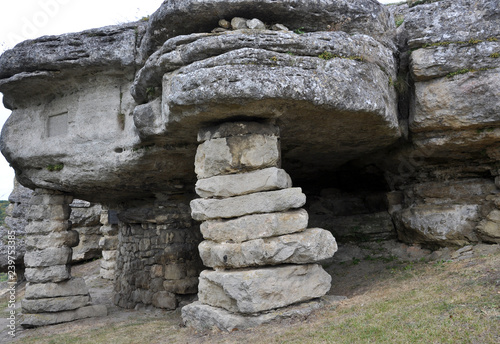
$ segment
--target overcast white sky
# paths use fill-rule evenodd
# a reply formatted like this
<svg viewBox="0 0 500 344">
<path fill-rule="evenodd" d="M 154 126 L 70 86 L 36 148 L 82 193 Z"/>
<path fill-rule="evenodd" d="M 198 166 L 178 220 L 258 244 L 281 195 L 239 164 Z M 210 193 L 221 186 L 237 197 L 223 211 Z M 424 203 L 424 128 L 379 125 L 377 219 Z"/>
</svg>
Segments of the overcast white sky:
<svg viewBox="0 0 500 344">
<path fill-rule="evenodd" d="M 87 29 L 134 21 L 153 13 L 161 4 L 164 0 L 23 0 L 19 1 L 9 0 L 0 0 L 0 53 L 22 41 L 46 35 L 53 35 L 81 31 Z M 13 185 L 14 172 L 0 153 L 0 200 L 6 200 L 12 189 Z M 4 108 L 2 103 L 0 107 L 0 128 L 4 124 L 11 112 Z M 397 2 L 399 0 L 380 0 L 381 3 Z"/>
</svg>

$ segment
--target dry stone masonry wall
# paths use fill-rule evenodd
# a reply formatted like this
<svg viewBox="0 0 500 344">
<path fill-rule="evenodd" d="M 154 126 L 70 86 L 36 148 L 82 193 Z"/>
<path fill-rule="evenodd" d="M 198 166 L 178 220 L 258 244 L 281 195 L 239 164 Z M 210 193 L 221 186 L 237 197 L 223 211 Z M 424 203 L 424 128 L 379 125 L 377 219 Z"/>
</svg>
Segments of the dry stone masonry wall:
<svg viewBox="0 0 500 344">
<path fill-rule="evenodd" d="M 182 308 L 185 324 L 199 328 L 211 328 L 215 326 L 228 330 L 239 329 L 255 325 L 262 313 L 272 311 L 266 319 L 280 316 L 281 308 L 321 297 L 329 291 L 331 278 L 316 262 L 332 257 L 337 249 L 337 244 L 331 233 L 319 228 L 307 229 L 308 213 L 301 208 L 307 200 L 300 188 L 293 188 L 290 176 L 280 168 L 281 158 L 279 139 L 279 129 L 274 125 L 249 122 L 231 122 L 200 131 L 198 138 L 200 142 L 195 159 L 195 170 L 199 179 L 196 185 L 196 191 L 202 198 L 191 201 L 191 213 L 194 219 L 202 221 L 202 233 L 205 239 L 199 246 L 200 256 L 205 266 L 215 270 L 204 270 L 199 277 L 198 301 Z"/>
<path fill-rule="evenodd" d="M 29 209 L 27 214 L 28 222 L 26 229 L 27 239 L 27 251 L 24 258 L 26 268 L 25 275 L 27 282 L 25 298 L 22 302 L 23 319 L 21 324 L 25 327 L 31 327 L 55 324 L 89 317 L 106 315 L 107 311 L 106 306 L 91 305 L 91 299 L 84 280 L 80 278 L 72 278 L 71 273 L 72 247 L 78 246 L 78 232 L 71 230 L 69 219 L 73 197 L 57 191 L 41 189 L 35 189 L 29 202 Z"/>
<path fill-rule="evenodd" d="M 174 309 L 182 302 L 190 299 L 197 293 L 198 283 L 198 275 L 203 268 L 196 248 L 200 241 L 199 227 L 191 219 L 188 203 L 189 197 L 181 196 L 164 200 L 153 205 L 127 209 L 120 213 L 121 222 L 118 228 L 118 248 L 116 264 L 115 295 L 114 303 L 123 308 L 132 308 L 143 305 L 152 305 L 157 308 Z"/>
</svg>

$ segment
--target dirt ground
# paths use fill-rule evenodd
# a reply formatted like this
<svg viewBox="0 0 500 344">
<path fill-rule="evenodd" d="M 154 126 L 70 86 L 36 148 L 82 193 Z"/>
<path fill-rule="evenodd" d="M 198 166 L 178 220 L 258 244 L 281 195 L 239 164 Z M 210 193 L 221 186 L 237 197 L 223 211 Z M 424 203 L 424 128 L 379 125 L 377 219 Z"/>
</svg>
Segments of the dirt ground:
<svg viewBox="0 0 500 344">
<path fill-rule="evenodd" d="M 348 299 L 364 294 L 375 288 L 396 269 L 400 270 L 409 267 L 420 261 L 431 261 L 460 260 L 475 256 L 480 256 L 500 251 L 500 245 L 478 245 L 457 251 L 448 249 L 432 252 L 416 246 L 408 246 L 395 241 L 386 241 L 360 244 L 347 244 L 340 246 L 335 258 L 322 262 L 324 269 L 332 275 L 332 287 L 328 295 L 344 296 Z M 116 307 L 113 303 L 113 292 L 112 281 L 104 280 L 99 277 L 99 260 L 74 266 L 72 270 L 73 276 L 84 277 L 90 289 L 93 304 L 105 304 L 108 308 L 108 316 L 96 319 L 85 319 L 69 323 L 25 330 L 18 326 L 14 341 L 7 333 L 6 310 L 1 311 L 0 325 L 2 329 L 0 336 L 0 343 L 16 342 L 27 337 L 43 337 L 55 334 L 69 333 L 79 330 L 92 330 L 98 321 L 99 327 L 105 326 L 110 327 L 127 322 L 134 323 L 148 321 L 161 320 L 164 327 L 170 327 L 173 331 L 183 327 L 180 310 L 168 311 L 147 307 L 140 307 L 135 310 L 128 310 Z M 190 344 L 207 342 L 203 338 L 209 334 L 212 342 L 214 333 L 197 333 L 193 331 L 190 340 Z M 25 283 L 17 287 L 17 299 L 21 300 L 23 296 Z M 281 322 L 279 327 L 285 329 L 293 325 L 294 320 Z M 3 295 L 0 300 L 5 300 Z M 5 306 L 5 301 L 0 304 Z"/>
</svg>

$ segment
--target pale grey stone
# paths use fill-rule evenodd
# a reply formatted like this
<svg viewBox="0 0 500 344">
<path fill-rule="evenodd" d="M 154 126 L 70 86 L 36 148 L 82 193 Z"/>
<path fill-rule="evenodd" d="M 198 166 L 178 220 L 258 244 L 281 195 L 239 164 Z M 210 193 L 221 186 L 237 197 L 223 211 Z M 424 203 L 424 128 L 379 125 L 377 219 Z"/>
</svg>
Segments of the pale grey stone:
<svg viewBox="0 0 500 344">
<path fill-rule="evenodd" d="M 272 237 L 299 232 L 307 228 L 308 222 L 308 213 L 303 209 L 285 212 L 249 215 L 229 220 L 209 220 L 202 223 L 200 227 L 202 235 L 205 239 L 217 242 L 233 242 L 237 243 L 255 239 Z"/>
<path fill-rule="evenodd" d="M 66 231 L 58 232 L 53 232 L 48 234 L 42 235 L 28 235 L 26 238 L 26 244 L 28 249 L 35 249 L 42 250 L 50 248 L 60 248 L 64 246 L 70 247 L 74 247 L 78 245 L 79 241 L 79 233 L 74 230 L 70 230 Z"/>
<path fill-rule="evenodd" d="M 284 26 L 286 25 L 279 24 L 275 24 L 273 25 L 272 25 L 271 29 L 277 31 L 289 31 L 288 27 Z"/>
<path fill-rule="evenodd" d="M 108 250 L 103 250 L 102 253 L 103 259 L 106 260 L 116 260 L 118 252 L 116 251 L 118 250 L 114 250 L 106 251 Z"/>
<path fill-rule="evenodd" d="M 70 215 L 71 210 L 69 204 L 55 205 L 45 205 L 41 204 L 37 205 L 32 204 L 29 208 L 26 216 L 28 220 L 46 220 L 61 221 L 68 220 Z"/>
<path fill-rule="evenodd" d="M 25 314 L 22 315 L 21 321 L 21 325 L 26 328 L 30 328 L 35 327 L 51 325 L 62 323 L 69 322 L 81 319 L 96 317 L 102 317 L 107 315 L 107 307 L 104 305 L 92 305 L 73 310 L 54 313 Z"/>
<path fill-rule="evenodd" d="M 118 236 L 104 236 L 106 237 L 101 237 L 99 241 L 99 246 L 102 250 L 109 251 L 116 250 L 118 247 Z"/>
<path fill-rule="evenodd" d="M 226 122 L 218 125 L 201 128 L 198 132 L 197 140 L 201 143 L 209 140 L 221 138 L 226 138 L 236 136 L 246 136 L 252 134 L 258 134 L 266 136 L 280 136 L 280 131 L 278 126 L 267 123 L 263 123 L 248 121 L 237 121 L 235 122 Z"/>
<path fill-rule="evenodd" d="M 276 18 L 279 22 L 292 28 L 298 28 L 306 26 L 307 31 L 325 31 L 329 29 L 351 33 L 361 33 L 377 37 L 381 36 L 394 27 L 394 21 L 384 6 L 377 2 L 366 0 L 349 1 L 333 0 L 324 0 L 313 2 L 309 0 L 293 0 L 284 2 L 272 0 L 261 0 L 257 2 L 250 0 L 224 0 L 220 1 L 204 0 L 187 0 L 182 2 L 166 1 L 151 18 L 146 36 L 142 43 L 142 50 L 144 55 L 148 56 L 154 52 L 156 48 L 169 38 L 179 34 L 198 32 L 204 26 L 208 32 L 220 18 L 231 18 L 236 13 L 246 14 L 250 11 L 258 18 Z M 332 23 L 337 24 L 332 29 Z"/>
<path fill-rule="evenodd" d="M 25 276 L 27 281 L 33 283 L 42 283 L 55 282 L 53 283 L 61 282 L 67 280 L 71 278 L 71 267 L 68 265 L 58 265 L 54 266 L 44 267 L 30 268 L 26 268 L 25 272 Z"/>
<path fill-rule="evenodd" d="M 467 41 L 471 39 L 484 39 L 498 36 L 500 32 L 500 21 L 499 16 L 500 10 L 497 0 L 481 0 L 477 1 L 465 0 L 441 0 L 411 8 L 411 13 L 405 19 L 405 28 L 408 34 L 408 44 L 409 48 L 416 48 L 428 43 Z"/>
<path fill-rule="evenodd" d="M 23 313 L 35 313 L 58 312 L 72 310 L 86 306 L 90 303 L 90 295 L 78 295 L 76 296 L 53 297 L 42 299 L 24 299 L 22 302 L 22 307 Z"/>
<path fill-rule="evenodd" d="M 209 306 L 198 301 L 190 304 L 182 308 L 182 318 L 185 325 L 200 331 L 212 330 L 216 329 L 226 331 L 242 330 L 273 322 L 290 318 L 307 318 L 313 311 L 322 307 L 325 302 L 322 300 L 315 300 L 257 314 L 243 314 L 233 313 L 221 308 Z"/>
<path fill-rule="evenodd" d="M 175 294 L 169 292 L 163 291 L 161 291 L 154 294 L 152 300 L 152 304 L 154 307 L 171 310 L 175 310 L 177 307 L 177 300 Z"/>
<path fill-rule="evenodd" d="M 198 180 L 195 189 L 197 194 L 201 197 L 207 198 L 212 197 L 229 197 L 258 192 L 289 188 L 293 185 L 290 176 L 284 170 L 272 167 L 251 172 L 220 176 L 216 176 Z"/>
<path fill-rule="evenodd" d="M 246 21 L 246 25 L 249 29 L 258 30 L 264 30 L 266 29 L 266 25 L 260 20 L 256 18 L 249 20 Z"/>
<path fill-rule="evenodd" d="M 240 268 L 256 266 L 260 266 L 284 264 L 305 264 L 314 263 L 326 259 L 331 258 L 337 250 L 337 244 L 332 234 L 325 230 L 318 228 L 314 228 L 298 233 L 263 239 L 257 239 L 248 241 L 241 243 L 218 243 L 206 240 L 199 245 L 199 250 L 201 258 L 205 266 L 215 268 Z"/>
<path fill-rule="evenodd" d="M 401 240 L 408 243 L 431 243 L 441 245 L 462 245 L 466 244 L 470 241 L 478 241 L 474 232 L 474 227 L 480 215 L 479 210 L 479 205 L 473 204 L 447 204 L 443 205 L 429 204 L 418 205 L 407 208 L 395 213 L 394 219 L 399 238 Z"/>
<path fill-rule="evenodd" d="M 231 23 L 228 21 L 224 19 L 220 19 L 218 23 L 220 27 L 226 29 L 230 29 L 231 27 Z"/>
<path fill-rule="evenodd" d="M 36 284 L 32 283 L 28 283 L 26 287 L 25 298 L 28 299 L 34 299 L 53 298 L 70 296 L 83 295 L 88 295 L 89 291 L 83 278 L 72 278 L 72 279 L 65 281 L 57 283 L 42 283 Z"/>
<path fill-rule="evenodd" d="M 482 68 L 496 68 L 498 61 L 490 56 L 500 51 L 500 42 L 496 41 L 485 41 L 475 44 L 462 44 L 458 43 L 415 50 L 411 53 L 411 71 L 416 81 L 424 81 L 439 77 L 443 77 L 451 73 L 466 69 L 471 69 L 478 70 Z"/>
<path fill-rule="evenodd" d="M 113 270 L 116 269 L 116 261 L 114 260 L 106 260 L 102 259 L 100 262 L 100 267 L 103 269 L 109 270 Z"/>
<path fill-rule="evenodd" d="M 107 236 L 111 236 L 118 235 L 119 230 L 117 225 L 103 225 L 102 227 L 101 225 L 100 231 L 103 235 Z"/>
<path fill-rule="evenodd" d="M 259 213 L 267 213 L 285 211 L 294 208 L 300 208 L 306 203 L 306 197 L 302 192 L 302 188 L 290 188 L 281 190 L 264 192 L 222 199 L 196 199 L 190 202 L 191 210 L 191 214 L 194 219 L 200 221 L 219 218 L 230 218 Z"/>
<path fill-rule="evenodd" d="M 203 143 L 198 147 L 195 159 L 195 171 L 199 179 L 207 178 L 218 175 L 234 173 L 279 166 L 280 160 L 280 155 L 279 142 L 277 137 L 257 134 L 252 134 L 245 136 L 236 136 L 232 137 L 208 140 Z"/>
<path fill-rule="evenodd" d="M 247 23 L 247 19 L 245 19 L 240 17 L 236 17 L 231 20 L 231 27 L 233 30 L 237 30 L 244 29 L 248 28 Z"/>
<path fill-rule="evenodd" d="M 27 234 L 39 235 L 50 234 L 56 232 L 65 232 L 69 230 L 71 225 L 67 220 L 62 221 L 58 221 L 44 220 L 42 221 L 30 221 L 25 228 Z"/>
<path fill-rule="evenodd" d="M 438 130 L 455 131 L 467 129 L 473 129 L 476 135 L 469 140 L 473 142 L 478 139 L 476 129 L 481 128 L 489 128 L 498 124 L 497 110 L 500 106 L 500 72 L 496 69 L 483 71 L 470 72 L 449 78 L 441 78 L 423 82 L 416 82 L 415 87 L 415 104 L 410 114 L 410 128 L 413 132 L 434 131 Z"/>
<path fill-rule="evenodd" d="M 249 269 L 229 271 L 212 271 L 206 270 L 201 273 L 198 296 L 200 302 L 216 307 L 223 308 L 232 312 L 247 313 L 253 313 L 282 307 L 320 297 L 326 294 L 330 290 L 331 276 L 318 265 L 288 265 L 269 268 Z"/>
<path fill-rule="evenodd" d="M 27 251 L 24 257 L 25 266 L 30 268 L 35 267 L 48 267 L 52 266 L 68 264 L 71 262 L 72 254 L 72 248 L 65 246 L 57 248 L 50 248 L 42 250 L 34 251 Z"/>
</svg>

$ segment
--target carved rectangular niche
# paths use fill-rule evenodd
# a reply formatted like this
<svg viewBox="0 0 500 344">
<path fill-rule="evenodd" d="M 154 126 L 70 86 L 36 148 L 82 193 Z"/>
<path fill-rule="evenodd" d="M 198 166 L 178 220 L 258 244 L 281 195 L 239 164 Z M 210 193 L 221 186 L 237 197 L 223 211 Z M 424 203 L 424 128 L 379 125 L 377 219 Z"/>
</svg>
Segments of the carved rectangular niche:
<svg viewBox="0 0 500 344">
<path fill-rule="evenodd" d="M 49 116 L 48 119 L 47 129 L 48 137 L 62 136 L 67 134 L 68 132 L 68 112 L 63 112 L 65 113 L 61 113 L 54 115 Z"/>
</svg>

